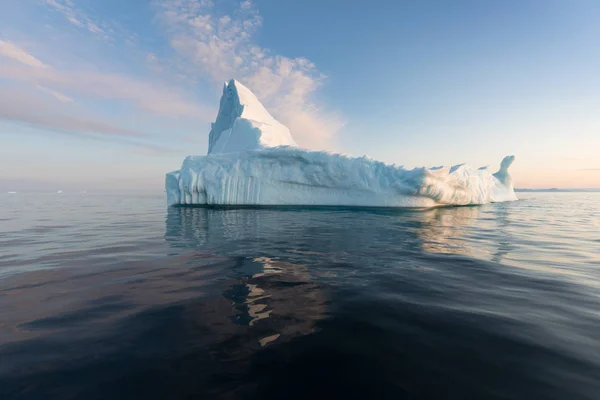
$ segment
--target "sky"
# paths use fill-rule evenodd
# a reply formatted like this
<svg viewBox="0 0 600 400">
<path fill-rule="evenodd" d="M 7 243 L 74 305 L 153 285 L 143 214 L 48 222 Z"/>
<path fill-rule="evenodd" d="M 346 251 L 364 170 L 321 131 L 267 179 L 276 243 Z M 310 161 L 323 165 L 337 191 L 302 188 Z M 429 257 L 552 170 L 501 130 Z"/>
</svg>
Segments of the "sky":
<svg viewBox="0 0 600 400">
<path fill-rule="evenodd" d="M 371 157 L 409 167 L 467 164 L 496 168 L 505 154 L 517 156 L 511 170 L 517 188 L 600 188 L 600 3 L 596 0 L 473 0 L 449 1 L 245 0 L 0 0 L 0 191 L 53 190 L 163 192 L 165 172 L 177 170 L 185 156 L 206 154 L 210 123 L 215 119 L 224 80 L 235 78 L 251 89 L 275 117 L 288 126 L 300 146 Z"/>
</svg>

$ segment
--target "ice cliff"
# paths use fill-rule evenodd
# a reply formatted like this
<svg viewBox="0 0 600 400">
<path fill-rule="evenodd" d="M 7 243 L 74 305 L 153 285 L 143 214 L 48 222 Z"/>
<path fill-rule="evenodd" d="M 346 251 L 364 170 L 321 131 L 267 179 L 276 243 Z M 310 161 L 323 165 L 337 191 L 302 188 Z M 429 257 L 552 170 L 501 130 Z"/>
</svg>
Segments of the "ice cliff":
<svg viewBox="0 0 600 400">
<path fill-rule="evenodd" d="M 363 157 L 357 158 L 335 153 L 305 150 L 297 147 L 288 128 L 272 117 L 250 90 L 233 79 L 224 86 L 217 118 L 210 131 L 208 156 L 187 156 L 180 170 L 166 174 L 167 201 L 169 205 L 291 205 L 367 206 L 378 207 L 432 207 L 442 205 L 464 205 L 517 200 L 508 169 L 514 160 L 513 156 L 504 157 L 499 172 L 493 174 L 487 167 L 475 169 L 465 164 L 448 167 L 406 169 Z"/>
</svg>

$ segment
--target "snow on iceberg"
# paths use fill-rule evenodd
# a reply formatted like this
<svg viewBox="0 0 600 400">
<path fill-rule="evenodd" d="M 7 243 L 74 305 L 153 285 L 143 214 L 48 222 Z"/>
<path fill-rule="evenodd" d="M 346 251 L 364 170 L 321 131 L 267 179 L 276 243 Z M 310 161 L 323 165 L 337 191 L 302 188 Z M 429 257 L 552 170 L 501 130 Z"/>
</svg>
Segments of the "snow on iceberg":
<svg viewBox="0 0 600 400">
<path fill-rule="evenodd" d="M 502 161 L 500 170 L 494 174 L 486 167 L 475 169 L 465 164 L 448 167 L 407 169 L 362 157 L 358 158 L 334 153 L 301 149 L 295 143 L 288 128 L 272 117 L 250 90 L 233 79 L 224 86 L 217 118 L 209 134 L 209 150 L 207 156 L 187 156 L 180 170 L 166 174 L 167 201 L 169 205 L 298 205 L 396 207 L 431 207 L 443 205 L 466 205 L 517 200 L 508 169 L 514 160 L 514 156 L 507 156 Z"/>
<path fill-rule="evenodd" d="M 209 145 L 208 154 L 228 153 L 282 146 L 297 146 L 292 137 L 288 128 L 272 117 L 252 92 L 235 80 L 232 80 L 224 85 L 220 106 L 216 121 L 212 124 L 212 128 L 209 134 Z"/>
</svg>

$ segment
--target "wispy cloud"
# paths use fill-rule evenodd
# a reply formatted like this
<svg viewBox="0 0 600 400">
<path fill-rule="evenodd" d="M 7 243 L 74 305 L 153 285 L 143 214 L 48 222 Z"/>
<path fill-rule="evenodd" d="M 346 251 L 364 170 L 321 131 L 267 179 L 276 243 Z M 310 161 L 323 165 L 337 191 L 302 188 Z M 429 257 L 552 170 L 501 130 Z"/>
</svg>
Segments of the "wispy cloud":
<svg viewBox="0 0 600 400">
<path fill-rule="evenodd" d="M 42 129 L 47 132 L 52 132 L 73 137 L 78 139 L 117 143 L 133 148 L 136 153 L 153 156 L 171 154 L 181 154 L 184 149 L 168 145 L 154 143 L 146 133 L 124 128 L 115 124 L 108 122 L 104 119 L 92 116 L 80 110 L 76 113 L 60 104 L 40 97 L 25 90 L 5 90 L 0 93 L 0 120 L 15 122 Z"/>
<path fill-rule="evenodd" d="M 15 122 L 83 139 L 115 142 L 132 147 L 138 152 L 148 155 L 161 155 L 184 151 L 169 145 L 155 144 L 149 136 L 141 132 L 125 128 L 103 117 L 94 117 L 80 108 L 73 108 L 74 101 L 72 95 L 93 100 L 104 99 L 128 103 L 150 114 L 198 122 L 203 121 L 207 122 L 214 117 L 215 110 L 203 106 L 189 97 L 183 90 L 140 78 L 100 72 L 75 69 L 67 71 L 60 71 L 43 62 L 14 43 L 4 41 L 0 43 L 0 59 L 11 59 L 13 63 L 0 63 L 0 78 L 12 83 L 0 92 L 0 120 Z"/>
<path fill-rule="evenodd" d="M 72 103 L 73 99 L 61 93 L 45 87 L 39 85 L 35 85 L 37 89 L 47 93 L 49 94 L 58 100 L 64 103 Z"/>
<path fill-rule="evenodd" d="M 600 168 L 583 168 L 585 169 L 581 169 L 578 171 L 600 171 Z"/>
<path fill-rule="evenodd" d="M 213 116 L 213 109 L 208 109 L 190 99 L 183 90 L 176 88 L 121 75 L 104 73 L 92 71 L 59 71 L 51 68 L 41 69 L 0 67 L 0 77 L 30 83 L 36 86 L 48 87 L 81 96 L 97 98 L 121 100 L 130 102 L 143 110 L 169 117 L 184 117 L 198 119 L 208 118 L 208 111 Z"/>
<path fill-rule="evenodd" d="M 46 69 L 48 66 L 21 48 L 9 42 L 4 41 L 0 41 L 0 56 L 3 56 L 33 68 Z M 72 102 L 72 99 L 59 92 L 47 88 L 40 85 L 35 85 L 36 88 L 51 95 L 58 100 L 62 102 Z"/>
<path fill-rule="evenodd" d="M 42 62 L 21 48 L 17 46 L 10 42 L 0 40 L 0 55 L 29 66 L 35 68 L 47 68 L 47 66 Z"/>
<path fill-rule="evenodd" d="M 274 55 L 270 51 L 255 44 L 253 36 L 262 24 L 262 18 L 252 2 L 245 0 L 238 4 L 237 9 L 229 14 L 220 14 L 211 0 L 169 0 L 157 2 L 159 17 L 167 33 L 172 48 L 180 58 L 185 73 L 199 79 L 205 75 L 215 82 L 220 82 L 232 78 L 238 79 L 252 90 L 272 113 L 289 127 L 300 145 L 316 148 L 329 146 L 335 134 L 343 125 L 341 119 L 335 113 L 327 112 L 316 106 L 314 99 L 315 92 L 323 84 L 325 77 L 312 62 L 305 58 L 290 58 L 280 55 Z"/>
<path fill-rule="evenodd" d="M 108 29 L 100 27 L 98 22 L 95 21 L 82 10 L 76 7 L 72 0 L 43 0 L 47 6 L 63 15 L 65 19 L 73 25 L 81 29 L 87 30 L 87 31 L 104 39 L 109 39 L 109 34 Z"/>
<path fill-rule="evenodd" d="M 4 90 L 0 92 L 0 119 L 16 122 L 20 122 L 47 129 L 69 133 L 84 134 L 94 134 L 118 136 L 136 138 L 145 136 L 138 132 L 116 126 L 108 123 L 104 121 L 80 115 L 72 115 L 68 110 L 56 104 L 58 103 L 49 101 L 34 95 L 25 90 Z"/>
<path fill-rule="evenodd" d="M 2 41 L 0 45 L 0 55 L 10 58 L 27 66 L 0 65 L 0 78 L 28 83 L 38 89 L 50 94 L 61 102 L 70 102 L 74 100 L 63 92 L 86 97 L 111 99 L 131 102 L 140 109 L 165 116 L 209 120 L 214 114 L 213 109 L 204 107 L 191 99 L 183 90 L 154 82 L 150 82 L 131 77 L 115 74 L 81 70 L 59 71 L 44 63 L 15 44 Z"/>
</svg>

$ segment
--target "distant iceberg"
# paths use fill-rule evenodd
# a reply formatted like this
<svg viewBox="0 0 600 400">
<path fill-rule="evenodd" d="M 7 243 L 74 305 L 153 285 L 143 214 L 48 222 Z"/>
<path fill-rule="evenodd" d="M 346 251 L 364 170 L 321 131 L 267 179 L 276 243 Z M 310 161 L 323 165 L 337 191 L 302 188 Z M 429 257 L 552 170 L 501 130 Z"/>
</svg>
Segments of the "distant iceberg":
<svg viewBox="0 0 600 400">
<path fill-rule="evenodd" d="M 251 91 L 233 79 L 224 86 L 217 118 L 210 130 L 208 156 L 187 156 L 180 170 L 166 174 L 167 201 L 169 205 L 293 205 L 391 207 L 432 207 L 444 205 L 470 205 L 517 200 L 508 168 L 514 162 L 514 155 L 503 158 L 499 171 L 493 174 L 487 167 L 476 169 L 464 164 L 451 167 L 417 168 L 410 170 L 363 157 L 354 157 L 330 152 L 305 150 L 297 146 L 288 128 L 273 118 Z"/>
</svg>

